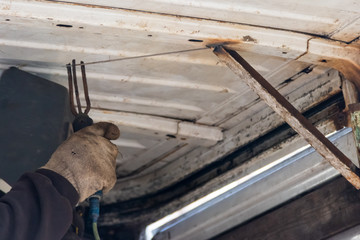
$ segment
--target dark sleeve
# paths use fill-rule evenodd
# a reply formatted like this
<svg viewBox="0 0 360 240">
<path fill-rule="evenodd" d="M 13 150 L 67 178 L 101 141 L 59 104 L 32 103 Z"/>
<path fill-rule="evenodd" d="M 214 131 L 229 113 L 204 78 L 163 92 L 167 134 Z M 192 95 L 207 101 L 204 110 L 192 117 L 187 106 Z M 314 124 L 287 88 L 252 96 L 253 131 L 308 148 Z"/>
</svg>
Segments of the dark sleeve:
<svg viewBox="0 0 360 240">
<path fill-rule="evenodd" d="M 64 236 L 72 221 L 72 211 L 79 198 L 78 194 L 70 182 L 60 175 L 52 171 L 44 169 L 40 169 L 33 173 L 27 173 L 23 175 L 13 187 L 12 190 L 0 199 L 0 215 L 1 219 L 0 230 L 0 239 L 20 240 L 35 239 L 39 240 L 60 239 Z"/>
</svg>

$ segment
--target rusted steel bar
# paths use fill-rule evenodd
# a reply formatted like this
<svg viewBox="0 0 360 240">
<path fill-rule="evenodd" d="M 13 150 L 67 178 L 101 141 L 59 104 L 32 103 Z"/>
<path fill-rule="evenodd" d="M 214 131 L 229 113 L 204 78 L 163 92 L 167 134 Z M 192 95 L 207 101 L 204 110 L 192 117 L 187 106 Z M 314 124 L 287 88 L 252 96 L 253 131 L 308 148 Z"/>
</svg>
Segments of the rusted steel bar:
<svg viewBox="0 0 360 240">
<path fill-rule="evenodd" d="M 78 113 L 82 113 L 81 104 L 79 94 L 77 79 L 76 72 L 76 65 L 75 58 L 72 62 L 73 78 L 74 87 L 76 100 L 78 109 Z"/>
<path fill-rule="evenodd" d="M 277 113 L 300 135 L 305 138 L 305 140 L 335 168 L 357 189 L 360 189 L 360 177 L 354 172 L 357 168 L 351 161 L 316 128 L 290 103 L 247 62 L 235 51 L 226 49 L 221 46 L 216 46 L 213 51 L 223 63 L 224 63 L 237 75 L 263 100 Z"/>
<path fill-rule="evenodd" d="M 67 67 L 68 77 L 69 94 L 69 96 L 70 108 L 73 115 L 76 116 L 77 114 L 74 103 L 73 89 L 72 74 L 72 69 L 70 64 L 67 64 L 66 67 Z"/>
<path fill-rule="evenodd" d="M 74 58 L 71 65 L 70 63 L 66 65 L 68 76 L 69 92 L 70 106 L 71 112 L 72 112 L 74 116 L 83 115 L 87 115 L 89 112 L 91 108 L 91 103 L 90 101 L 88 87 L 86 75 L 85 65 L 83 61 L 80 62 L 81 68 L 82 78 L 84 95 L 86 103 L 86 108 L 83 114 L 82 109 L 79 93 L 79 90 L 76 73 L 76 68 L 77 64 Z M 74 100 L 74 91 L 75 93 L 75 97 L 77 104 L 78 111 L 77 112 L 75 107 Z"/>
<path fill-rule="evenodd" d="M 84 113 L 87 114 L 89 113 L 91 106 L 90 98 L 89 97 L 87 81 L 85 67 L 85 65 L 83 61 L 81 61 L 81 68 L 83 84 L 83 89 L 86 102 L 86 108 Z"/>
</svg>

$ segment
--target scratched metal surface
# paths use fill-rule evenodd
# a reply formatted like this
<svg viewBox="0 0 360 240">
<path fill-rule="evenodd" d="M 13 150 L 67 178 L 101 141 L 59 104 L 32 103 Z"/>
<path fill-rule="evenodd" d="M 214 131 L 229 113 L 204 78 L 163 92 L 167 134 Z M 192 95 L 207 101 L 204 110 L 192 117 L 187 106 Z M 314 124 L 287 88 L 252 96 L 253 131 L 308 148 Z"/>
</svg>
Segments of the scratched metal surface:
<svg viewBox="0 0 360 240">
<path fill-rule="evenodd" d="M 225 44 L 236 50 L 300 110 L 304 111 L 340 91 L 341 82 L 337 71 L 330 68 L 345 69 L 341 65 L 322 59 L 323 55 L 336 56 L 346 59 L 351 66 L 351 73 L 359 71 L 359 46 L 356 40 L 360 34 L 360 6 L 358 1 L 296 1 L 274 0 L 269 2 L 259 1 L 220 1 L 125 1 L 69 1 L 1 0 L 0 5 L 0 71 L 14 65 L 66 86 L 66 75 L 65 64 L 74 58 L 88 62 L 204 47 L 214 44 Z M 90 115 L 96 121 L 103 120 L 112 121 L 120 127 L 123 136 L 116 142 L 123 156 L 117 163 L 118 182 L 114 190 L 104 199 L 107 204 L 139 197 L 164 189 L 280 125 L 283 121 L 261 102 L 254 93 L 217 59 L 210 49 L 86 66 L 92 105 Z"/>
</svg>

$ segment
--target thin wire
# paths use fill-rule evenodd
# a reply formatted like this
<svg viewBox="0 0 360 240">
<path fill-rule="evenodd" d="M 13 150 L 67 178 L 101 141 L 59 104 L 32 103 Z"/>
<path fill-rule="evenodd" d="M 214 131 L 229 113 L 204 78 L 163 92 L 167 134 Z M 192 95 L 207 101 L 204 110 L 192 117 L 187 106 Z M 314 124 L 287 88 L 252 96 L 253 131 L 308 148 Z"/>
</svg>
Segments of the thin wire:
<svg viewBox="0 0 360 240">
<path fill-rule="evenodd" d="M 98 223 L 94 222 L 92 224 L 93 233 L 95 240 L 100 240 L 100 237 L 98 231 L 97 224 Z"/>
<path fill-rule="evenodd" d="M 167 52 L 152 54 L 137 56 L 120 58 L 107 60 L 90 62 L 85 63 L 75 64 L 75 66 L 89 65 L 105 63 L 119 61 L 135 59 L 151 57 L 158 56 L 168 55 L 172 54 L 188 52 L 195 51 L 204 50 L 209 48 L 205 47 L 203 48 L 199 48 L 184 50 Z"/>
</svg>

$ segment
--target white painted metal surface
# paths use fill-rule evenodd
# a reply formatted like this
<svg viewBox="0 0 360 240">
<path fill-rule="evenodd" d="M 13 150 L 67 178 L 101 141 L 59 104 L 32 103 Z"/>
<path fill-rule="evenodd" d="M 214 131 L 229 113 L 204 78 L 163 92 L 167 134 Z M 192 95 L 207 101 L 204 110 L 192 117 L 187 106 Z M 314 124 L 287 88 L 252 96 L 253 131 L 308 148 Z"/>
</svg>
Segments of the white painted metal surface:
<svg viewBox="0 0 360 240">
<path fill-rule="evenodd" d="M 246 110 L 246 105 L 237 117 L 235 116 L 237 124 L 232 128 L 224 132 L 225 139 L 214 146 L 210 148 L 206 147 L 198 147 L 186 154 L 178 155 L 177 159 L 169 163 L 164 167 L 150 174 L 128 181 L 125 179 L 119 179 L 118 184 L 114 187 L 119 191 L 113 191 L 106 196 L 107 201 L 111 202 L 117 199 L 127 200 L 133 198 L 141 196 L 142 190 L 146 193 L 156 192 L 172 183 L 174 183 L 227 154 L 231 153 L 235 149 L 249 142 L 262 134 L 272 128 L 280 125 L 283 121 L 265 105 L 258 101 L 255 101 L 256 96 L 254 96 L 255 104 L 248 103 L 251 107 Z M 294 85 L 289 84 L 289 90 L 293 92 L 289 97 L 297 108 L 304 110 L 316 101 L 314 99 L 320 99 L 323 97 L 334 94 L 340 90 L 340 80 L 336 71 L 325 72 L 324 74 L 319 76 L 316 69 L 314 72 L 315 80 L 311 74 L 306 74 L 297 81 L 293 81 Z M 296 88 L 296 83 L 305 84 L 301 87 Z M 313 91 L 309 89 L 317 89 Z"/>
<path fill-rule="evenodd" d="M 12 65 L 67 86 L 65 65 L 74 58 L 88 62 L 198 48 L 213 44 L 224 44 L 240 52 L 251 64 L 302 112 L 341 91 L 341 80 L 336 69 L 344 72 L 345 76 L 352 81 L 360 71 L 360 45 L 357 39 L 359 35 L 360 7 L 358 1 L 349 0 L 291 1 L 279 0 L 265 1 L 231 0 L 171 1 L 165 0 L 131 1 L 99 0 L 61 1 L 31 0 L 0 0 L 0 72 Z M 120 127 L 123 136 L 116 142 L 124 158 L 119 157 L 117 171 L 119 179 L 116 188 L 105 197 L 105 204 L 123 201 L 153 193 L 170 186 L 282 124 L 281 119 L 269 109 L 212 54 L 211 49 L 86 66 L 93 109 L 89 115 L 96 120 L 112 121 Z"/>
<path fill-rule="evenodd" d="M 200 19 L 210 19 L 227 22 L 240 23 L 257 26 L 262 26 L 280 29 L 330 36 L 336 34 L 335 39 L 346 41 L 350 41 L 358 37 L 359 29 L 351 31 L 347 35 L 337 34 L 344 29 L 356 28 L 359 23 L 359 19 L 360 5 L 358 1 L 350 1 L 322 0 L 314 2 L 309 0 L 303 1 L 286 1 L 282 0 L 262 1 L 258 1 L 244 0 L 240 1 L 230 0 L 220 2 L 215 0 L 189 0 L 185 1 L 175 0 L 149 0 L 145 1 L 137 0 L 126 0 L 121 2 L 114 0 L 103 1 L 99 0 L 91 1 L 86 0 L 74 1 L 73 0 L 68 2 L 96 5 L 126 9 L 138 10 L 155 13 L 159 13 L 177 16 L 187 16 Z"/>
</svg>

